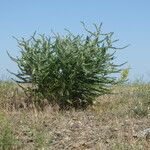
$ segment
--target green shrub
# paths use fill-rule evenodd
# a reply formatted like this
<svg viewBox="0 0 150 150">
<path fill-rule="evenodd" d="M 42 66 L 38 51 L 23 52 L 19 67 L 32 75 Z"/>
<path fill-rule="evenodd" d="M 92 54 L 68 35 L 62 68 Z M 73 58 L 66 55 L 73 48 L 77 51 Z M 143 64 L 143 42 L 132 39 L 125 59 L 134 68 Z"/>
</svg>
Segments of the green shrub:
<svg viewBox="0 0 150 150">
<path fill-rule="evenodd" d="M 120 67 L 124 64 L 118 65 L 114 63 L 115 55 L 117 48 L 113 45 L 117 40 L 112 40 L 113 33 L 101 34 L 101 26 L 94 25 L 96 30 L 93 32 L 88 30 L 83 22 L 83 26 L 88 36 L 80 35 L 75 35 L 67 30 L 67 34 L 64 37 L 58 34 L 54 34 L 50 37 L 44 35 L 40 35 L 36 37 L 35 33 L 30 39 L 26 40 L 23 38 L 20 40 L 17 39 L 19 47 L 21 48 L 21 57 L 15 58 L 9 55 L 12 60 L 16 62 L 20 70 L 17 74 L 13 73 L 19 80 L 16 81 L 19 83 L 29 83 L 30 87 L 26 88 L 26 90 L 36 93 L 40 98 L 37 100 L 47 99 L 51 103 L 55 102 L 62 108 L 70 107 L 80 108 L 84 108 L 92 104 L 96 97 L 110 92 L 110 88 L 111 86 L 120 82 L 117 78 L 112 76 L 112 74 L 120 73 L 121 71 Z"/>
</svg>

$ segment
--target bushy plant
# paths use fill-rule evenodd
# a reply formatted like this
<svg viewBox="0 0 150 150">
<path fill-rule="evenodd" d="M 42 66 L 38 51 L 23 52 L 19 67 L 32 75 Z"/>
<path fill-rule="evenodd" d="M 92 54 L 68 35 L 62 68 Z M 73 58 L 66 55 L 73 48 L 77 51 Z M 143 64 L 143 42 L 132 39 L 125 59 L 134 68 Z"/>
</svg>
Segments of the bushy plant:
<svg viewBox="0 0 150 150">
<path fill-rule="evenodd" d="M 12 73 L 19 79 L 15 82 L 22 83 L 27 83 L 33 86 L 29 86 L 26 90 L 31 91 L 35 93 L 39 96 L 41 100 L 46 99 L 51 103 L 55 102 L 62 108 L 70 106 L 77 108 L 81 107 L 82 108 L 92 105 L 96 97 L 110 92 L 111 86 L 116 84 L 121 81 L 111 75 L 122 72 L 120 68 L 123 64 L 118 65 L 114 63 L 115 56 L 115 52 L 119 49 L 112 45 L 118 40 L 112 40 L 113 33 L 107 33 L 105 34 L 101 33 L 101 27 L 94 24 L 95 30 L 94 32 L 88 30 L 83 22 L 82 23 L 87 35 L 75 35 L 67 30 L 67 34 L 64 37 L 59 34 L 54 34 L 51 36 L 40 35 L 36 37 L 35 33 L 30 39 L 26 40 L 23 38 L 20 40 L 17 39 L 19 47 L 21 48 L 21 56 L 17 58 L 13 58 L 13 57 L 9 55 L 12 60 L 16 62 L 19 68 L 19 73 Z"/>
</svg>

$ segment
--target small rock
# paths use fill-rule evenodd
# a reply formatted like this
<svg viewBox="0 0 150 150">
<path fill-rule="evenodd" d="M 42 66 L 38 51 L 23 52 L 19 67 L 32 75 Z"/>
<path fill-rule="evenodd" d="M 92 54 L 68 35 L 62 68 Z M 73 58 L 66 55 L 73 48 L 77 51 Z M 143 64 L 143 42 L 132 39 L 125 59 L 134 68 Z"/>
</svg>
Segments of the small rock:
<svg viewBox="0 0 150 150">
<path fill-rule="evenodd" d="M 33 141 L 33 139 L 27 139 L 27 143 L 32 143 Z"/>
<path fill-rule="evenodd" d="M 105 143 L 107 144 L 111 142 L 111 140 L 110 139 L 106 139 Z"/>
<path fill-rule="evenodd" d="M 147 140 L 150 140 L 150 128 L 147 128 L 147 129 L 140 131 L 132 137 L 136 138 L 143 138 Z"/>
</svg>

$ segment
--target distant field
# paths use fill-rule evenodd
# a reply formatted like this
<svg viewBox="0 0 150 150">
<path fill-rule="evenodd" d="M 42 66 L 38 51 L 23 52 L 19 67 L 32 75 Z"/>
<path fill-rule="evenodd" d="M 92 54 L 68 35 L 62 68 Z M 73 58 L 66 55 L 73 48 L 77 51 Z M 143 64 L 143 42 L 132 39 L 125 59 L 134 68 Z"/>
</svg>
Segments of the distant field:
<svg viewBox="0 0 150 150">
<path fill-rule="evenodd" d="M 28 101 L 30 101 L 23 92 L 16 84 L 9 82 L 2 82 L 1 80 L 0 85 L 0 149 L 5 150 L 33 150 L 37 149 L 42 150 L 101 150 L 146 150 L 150 149 L 150 135 L 138 136 L 139 132 L 144 130 L 150 128 L 150 85 L 142 83 L 135 84 L 131 84 L 119 86 L 113 88 L 113 94 L 107 95 L 102 96 L 98 98 L 94 106 L 90 107 L 86 110 L 79 110 L 59 111 L 57 106 L 45 105 L 43 112 L 37 108 L 35 108 L 33 104 L 27 105 Z"/>
</svg>

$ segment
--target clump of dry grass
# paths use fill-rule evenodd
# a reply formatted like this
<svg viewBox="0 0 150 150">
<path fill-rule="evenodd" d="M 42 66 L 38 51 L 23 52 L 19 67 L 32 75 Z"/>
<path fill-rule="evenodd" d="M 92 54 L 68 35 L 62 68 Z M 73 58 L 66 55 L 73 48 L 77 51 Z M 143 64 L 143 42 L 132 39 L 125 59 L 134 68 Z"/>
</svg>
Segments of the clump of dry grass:
<svg viewBox="0 0 150 150">
<path fill-rule="evenodd" d="M 20 107 L 20 103 L 26 103 L 26 98 L 24 94 L 18 90 L 16 93 L 17 86 L 13 84 L 8 84 L 6 85 L 0 85 L 1 89 L 0 100 L 0 113 L 4 114 L 8 121 L 11 125 L 10 127 L 17 142 L 11 148 L 15 147 L 16 149 L 27 150 L 42 149 L 46 150 L 55 149 L 64 150 L 62 149 L 87 150 L 123 150 L 128 149 L 139 150 L 143 149 L 144 150 L 150 149 L 150 143 L 149 139 L 145 138 L 138 138 L 134 136 L 138 132 L 150 127 L 150 112 L 149 108 L 150 104 L 149 98 L 150 94 L 150 85 L 146 84 L 136 85 L 127 85 L 114 87 L 114 94 L 110 95 L 105 95 L 98 98 L 94 106 L 90 107 L 86 110 L 77 110 L 59 111 L 57 107 L 48 106 L 42 111 L 40 111 L 34 107 Z"/>
<path fill-rule="evenodd" d="M 25 96 L 21 90 L 15 83 L 8 81 L 0 81 L 0 92 L 1 90 L 0 97 L 0 109 L 3 109 L 8 110 L 17 109 L 17 106 L 18 108 L 20 104 L 24 101 L 25 97 Z"/>
</svg>

